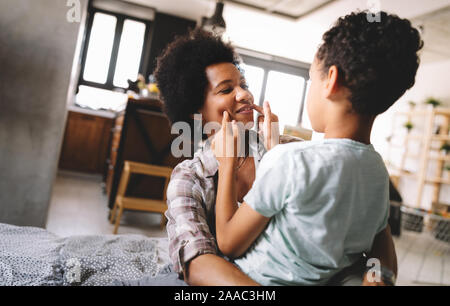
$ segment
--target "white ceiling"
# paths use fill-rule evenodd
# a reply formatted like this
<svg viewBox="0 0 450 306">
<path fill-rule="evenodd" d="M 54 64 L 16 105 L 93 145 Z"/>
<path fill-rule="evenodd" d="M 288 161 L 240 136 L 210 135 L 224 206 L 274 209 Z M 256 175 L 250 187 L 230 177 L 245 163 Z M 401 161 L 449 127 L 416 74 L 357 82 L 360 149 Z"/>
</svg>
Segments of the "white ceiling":
<svg viewBox="0 0 450 306">
<path fill-rule="evenodd" d="M 212 14 L 214 10 L 216 0 L 121 0 L 123 1 L 135 3 L 155 8 L 159 11 L 196 20 L 203 16 Z M 437 10 L 450 5 L 450 0 L 379 0 L 381 9 L 399 14 L 403 17 L 412 18 Z M 246 2 L 253 5 L 270 8 L 273 10 L 282 9 L 287 13 L 292 10 L 290 14 L 294 15 L 301 11 L 321 5 L 330 0 L 229 0 L 236 2 Z M 362 9 L 366 9 L 373 0 L 336 0 L 331 2 L 310 15 L 315 16 L 327 16 L 331 11 L 341 15 L 358 8 Z M 236 6 L 246 10 L 251 9 L 244 6 L 225 1 L 227 6 Z"/>
<path fill-rule="evenodd" d="M 190 19 L 195 20 L 200 20 L 202 16 L 207 16 L 212 15 L 214 9 L 215 3 L 211 1 L 205 0 L 121 0 L 127 2 L 134 3 L 155 8 L 157 11 L 173 15 Z"/>
<path fill-rule="evenodd" d="M 450 59 L 450 4 L 449 6 L 434 12 L 417 17 L 412 20 L 415 25 L 423 28 L 422 36 L 425 43 L 424 47 L 424 51 L 422 55 L 422 61 L 426 63 L 429 62 L 433 62 Z"/>
<path fill-rule="evenodd" d="M 246 5 L 250 7 L 257 8 L 268 13 L 272 13 L 290 18 L 296 19 L 303 15 L 313 11 L 319 8 L 324 5 L 337 0 L 224 0 L 226 3 Z"/>
<path fill-rule="evenodd" d="M 425 48 L 421 59 L 426 62 L 450 59 L 450 0 L 379 0 L 381 9 L 412 20 L 415 25 L 423 24 L 425 30 L 423 36 L 425 43 Z M 225 1 L 225 12 L 234 12 L 226 14 L 225 19 L 230 24 L 238 24 L 230 18 L 240 18 L 245 15 L 258 14 L 262 20 L 267 15 L 268 24 L 274 20 L 281 22 L 285 19 L 288 24 L 292 24 L 292 32 L 304 27 L 309 28 L 314 33 L 322 33 L 328 29 L 337 18 L 358 9 L 362 10 L 367 9 L 372 0 L 336 0 L 329 3 L 307 15 L 296 20 L 281 17 L 274 19 L 274 15 L 267 11 L 252 9 L 242 5 Z M 209 16 L 213 14 L 216 0 L 122 0 L 151 7 L 161 12 L 199 21 L 202 16 Z M 283 9 L 285 13 L 289 13 L 289 8 L 295 14 L 322 4 L 327 0 L 232 0 L 236 1 L 243 1 L 255 5 L 275 10 Z M 267 42 L 272 38 L 267 37 Z M 242 33 L 247 32 L 243 28 Z M 247 24 L 239 22 L 239 24 Z"/>
</svg>

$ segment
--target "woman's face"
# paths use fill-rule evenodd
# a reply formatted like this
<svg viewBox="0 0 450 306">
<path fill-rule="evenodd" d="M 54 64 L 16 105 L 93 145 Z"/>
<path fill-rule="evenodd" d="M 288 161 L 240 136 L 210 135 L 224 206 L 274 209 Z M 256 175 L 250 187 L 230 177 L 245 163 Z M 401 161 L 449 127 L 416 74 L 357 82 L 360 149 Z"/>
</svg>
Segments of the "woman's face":
<svg viewBox="0 0 450 306">
<path fill-rule="evenodd" d="M 252 94 L 248 91 L 248 87 L 244 78 L 234 64 L 230 63 L 218 63 L 206 67 L 206 73 L 208 84 L 206 91 L 204 106 L 198 111 L 202 114 L 203 122 L 216 122 L 221 124 L 224 110 L 230 114 L 231 120 L 235 120 L 243 123 L 246 128 L 251 128 L 253 125 L 253 110 L 252 106 L 254 102 Z"/>
</svg>

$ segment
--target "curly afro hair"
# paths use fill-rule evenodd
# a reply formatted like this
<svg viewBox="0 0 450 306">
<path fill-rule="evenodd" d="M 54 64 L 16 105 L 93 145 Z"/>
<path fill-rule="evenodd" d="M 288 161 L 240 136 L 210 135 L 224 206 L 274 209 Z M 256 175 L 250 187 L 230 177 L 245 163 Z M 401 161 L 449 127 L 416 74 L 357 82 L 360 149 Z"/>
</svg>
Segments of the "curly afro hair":
<svg viewBox="0 0 450 306">
<path fill-rule="evenodd" d="M 178 37 L 166 47 L 162 55 L 158 57 L 155 75 L 161 98 L 164 103 L 164 108 L 167 115 L 172 123 L 179 121 L 187 122 L 192 125 L 193 121 L 192 116 L 203 106 L 208 82 L 205 71 L 208 66 L 218 63 L 232 63 L 237 66 L 239 62 L 232 46 L 223 42 L 220 38 L 210 33 L 200 29 L 194 29 L 184 36 Z"/>
<path fill-rule="evenodd" d="M 365 115 L 377 115 L 384 112 L 410 88 L 414 85 L 416 73 L 420 62 L 418 52 L 423 46 L 423 42 L 417 29 L 413 28 L 409 20 L 400 18 L 380 11 L 381 22 L 368 22 L 368 11 L 363 11 L 350 14 L 344 17 L 339 18 L 335 25 L 323 35 L 323 42 L 316 55 L 325 72 L 334 65 L 338 68 L 339 76 L 338 83 L 350 90 L 349 98 L 353 108 L 357 113 Z"/>
</svg>

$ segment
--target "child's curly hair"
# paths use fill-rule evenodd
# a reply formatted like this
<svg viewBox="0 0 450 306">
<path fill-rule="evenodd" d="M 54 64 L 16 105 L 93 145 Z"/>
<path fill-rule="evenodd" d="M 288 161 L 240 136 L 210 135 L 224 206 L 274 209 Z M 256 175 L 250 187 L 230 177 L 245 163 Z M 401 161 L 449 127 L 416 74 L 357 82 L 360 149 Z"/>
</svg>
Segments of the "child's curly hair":
<svg viewBox="0 0 450 306">
<path fill-rule="evenodd" d="M 380 11 L 381 22 L 369 22 L 367 16 L 370 12 L 364 11 L 350 14 L 344 17 L 339 18 L 335 25 L 323 35 L 323 42 L 318 51 L 317 56 L 326 72 L 333 65 L 337 66 L 339 73 L 338 83 L 350 90 L 350 100 L 354 110 L 358 113 L 366 115 L 377 115 L 384 112 L 410 88 L 414 85 L 416 73 L 420 62 L 418 52 L 423 46 L 423 42 L 417 29 L 413 28 L 409 20 L 400 18 Z"/>
</svg>

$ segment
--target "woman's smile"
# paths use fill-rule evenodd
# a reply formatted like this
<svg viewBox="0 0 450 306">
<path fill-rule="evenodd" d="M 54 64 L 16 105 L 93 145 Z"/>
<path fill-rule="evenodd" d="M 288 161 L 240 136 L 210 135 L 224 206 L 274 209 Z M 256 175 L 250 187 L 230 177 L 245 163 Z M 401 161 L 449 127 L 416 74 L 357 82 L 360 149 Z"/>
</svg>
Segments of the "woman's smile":
<svg viewBox="0 0 450 306">
<path fill-rule="evenodd" d="M 236 114 L 253 114 L 253 111 L 254 109 L 252 105 L 247 105 L 242 107 L 236 111 Z"/>
<path fill-rule="evenodd" d="M 249 90 L 245 78 L 234 64 L 230 63 L 218 63 L 208 66 L 205 70 L 208 82 L 204 104 L 200 111 L 204 118 L 205 122 L 222 122 L 222 115 L 224 111 L 228 112 L 232 120 L 244 123 L 247 126 L 253 122 L 254 100 L 253 96 Z"/>
</svg>

